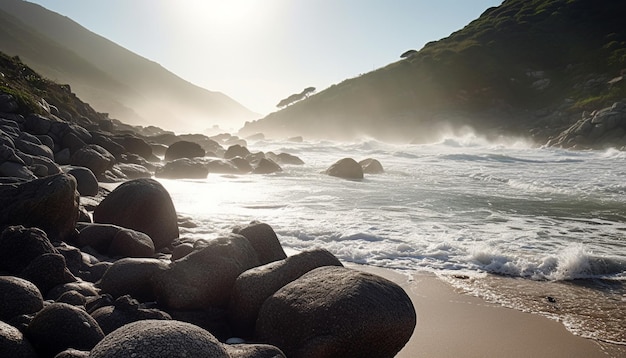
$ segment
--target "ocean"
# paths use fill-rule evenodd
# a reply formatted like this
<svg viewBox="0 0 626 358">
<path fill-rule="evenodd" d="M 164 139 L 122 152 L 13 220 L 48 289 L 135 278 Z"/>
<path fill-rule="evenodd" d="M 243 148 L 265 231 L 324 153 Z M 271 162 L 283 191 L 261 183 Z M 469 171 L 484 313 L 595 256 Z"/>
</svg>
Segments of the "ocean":
<svg viewBox="0 0 626 358">
<path fill-rule="evenodd" d="M 231 175 L 209 174 L 206 180 L 159 180 L 169 192 L 181 219 L 181 237 L 208 240 L 227 233 L 256 219 L 273 227 L 286 251 L 294 252 L 323 247 L 343 261 L 389 268 L 403 273 L 428 272 L 437 275 L 458 289 L 508 307 L 544 315 L 562 322 L 573 334 L 626 346 L 626 152 L 611 149 L 594 151 L 573 151 L 533 146 L 521 140 L 506 138 L 494 142 L 470 135 L 445 139 L 433 144 L 401 145 L 365 140 L 356 143 L 263 141 L 247 143 L 251 151 L 287 153 L 301 157 L 305 165 L 283 165 L 283 172 L 269 175 Z M 328 176 L 321 173 L 337 160 L 347 157 L 357 159 L 374 158 L 382 163 L 386 173 L 368 175 L 361 181 L 350 181 Z"/>
</svg>

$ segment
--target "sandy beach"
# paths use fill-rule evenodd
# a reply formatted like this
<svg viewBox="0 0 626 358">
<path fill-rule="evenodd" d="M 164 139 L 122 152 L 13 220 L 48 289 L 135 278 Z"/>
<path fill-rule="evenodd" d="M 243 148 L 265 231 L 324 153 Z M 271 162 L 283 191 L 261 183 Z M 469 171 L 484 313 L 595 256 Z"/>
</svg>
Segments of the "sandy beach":
<svg viewBox="0 0 626 358">
<path fill-rule="evenodd" d="M 583 358 L 604 357 L 626 357 L 626 347 L 615 346 L 576 336 L 571 333 L 560 323 L 542 316 L 505 308 L 476 297 L 456 292 L 451 286 L 432 275 L 419 273 L 415 273 L 409 276 L 389 270 L 368 266 L 350 266 L 355 268 L 382 276 L 401 285 L 411 298 L 416 310 L 418 318 L 417 326 L 409 342 L 396 357 L 401 358 L 426 357 L 551 357 L 579 357 Z"/>
</svg>

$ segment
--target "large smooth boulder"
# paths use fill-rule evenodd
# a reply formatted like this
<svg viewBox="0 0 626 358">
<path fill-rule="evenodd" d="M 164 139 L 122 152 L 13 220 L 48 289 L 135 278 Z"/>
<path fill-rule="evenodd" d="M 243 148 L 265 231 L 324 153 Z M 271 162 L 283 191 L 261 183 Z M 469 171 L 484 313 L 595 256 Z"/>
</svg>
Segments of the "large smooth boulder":
<svg viewBox="0 0 626 358">
<path fill-rule="evenodd" d="M 26 228 L 23 226 L 19 225 L 7 227 L 0 236 L 0 271 L 6 271 L 13 274 L 18 274 L 24 270 L 31 262 L 41 255 L 49 253 L 58 253 L 49 240 L 45 232 L 37 228 Z"/>
<path fill-rule="evenodd" d="M 90 144 L 81 148 L 71 155 L 70 163 L 75 166 L 80 166 L 88 168 L 97 176 L 102 175 L 107 170 L 111 169 L 116 161 L 115 157 L 109 152 L 101 146 L 94 144 Z"/>
<path fill-rule="evenodd" d="M 104 274 L 98 284 L 101 289 L 102 293 L 107 293 L 116 298 L 124 295 L 128 295 L 142 302 L 151 301 L 156 301 L 152 280 L 153 276 L 162 271 L 166 270 L 168 266 L 166 262 L 158 259 L 142 258 L 124 258 L 116 261 Z"/>
<path fill-rule="evenodd" d="M 254 222 L 242 228 L 234 230 L 234 233 L 239 234 L 246 237 L 256 252 L 260 263 L 262 265 L 275 261 L 281 260 L 287 257 L 277 236 L 271 226 L 265 223 Z"/>
<path fill-rule="evenodd" d="M 84 350 L 91 350 L 98 342 L 104 338 L 104 335 L 97 323 L 87 312 L 74 306 L 63 303 L 52 303 L 44 308 L 36 314 L 26 330 L 26 337 L 32 344 L 36 350 L 41 356 L 52 357 L 58 353 L 69 348 Z"/>
<path fill-rule="evenodd" d="M 342 266 L 341 262 L 327 250 L 320 249 L 309 251 L 305 251 L 289 257 L 283 260 L 274 262 L 247 270 L 238 277 L 232 290 L 229 311 L 230 321 L 234 331 L 239 336 L 248 337 L 253 334 L 259 311 L 266 299 L 283 287 L 311 270 L 325 266 Z"/>
<path fill-rule="evenodd" d="M 76 223 L 79 215 L 79 196 L 76 190 L 76 180 L 70 175 L 64 173 L 25 182 L 9 184 L 0 184 L 0 202 L 5 203 L 0 209 L 0 228 L 12 225 L 23 225 L 29 227 L 37 227 L 45 231 L 51 240 L 63 241 L 74 235 Z"/>
<path fill-rule="evenodd" d="M 181 310 L 205 309 L 212 307 L 228 307 L 231 290 L 237 277 L 246 270 L 259 265 L 258 259 L 254 249 L 246 238 L 240 235 L 233 234 L 229 236 L 217 238 L 206 243 L 204 247 L 195 251 L 179 260 L 172 262 L 168 270 L 158 272 L 154 277 L 154 287 L 157 293 L 157 302 L 164 307 Z"/>
<path fill-rule="evenodd" d="M 159 178 L 174 179 L 204 179 L 208 176 L 209 172 L 208 166 L 202 162 L 187 158 L 180 158 L 167 163 L 162 167 L 156 170 L 155 176 Z"/>
<path fill-rule="evenodd" d="M 36 286 L 32 283 L 26 280 L 17 277 L 9 276 L 0 276 L 0 321 L 9 321 L 14 317 L 21 315 L 36 313 L 43 308 L 43 299 L 42 295 Z"/>
<path fill-rule="evenodd" d="M 0 321 L 0 354 L 4 357 L 34 358 L 38 358 L 38 356 L 31 344 L 25 339 L 22 333 L 16 328 L 4 322 Z"/>
<path fill-rule="evenodd" d="M 139 155 L 148 160 L 152 159 L 153 154 L 152 152 L 152 148 L 144 139 L 131 135 L 126 135 L 124 136 L 119 136 L 114 138 L 114 140 L 125 148 L 127 152 L 133 153 Z"/>
<path fill-rule="evenodd" d="M 332 176 L 346 179 L 357 180 L 363 179 L 364 176 L 362 167 L 354 159 L 350 158 L 345 158 L 336 162 L 328 168 L 325 172 L 325 174 Z"/>
<path fill-rule="evenodd" d="M 287 285 L 266 300 L 261 308 L 256 326 L 256 335 L 258 340 L 277 346 L 289 357 L 295 358 L 304 357 L 328 358 L 333 357 L 394 357 L 408 341 L 412 334 L 416 324 L 416 313 L 409 297 L 400 286 L 382 277 L 343 267 L 327 266 L 313 270 Z"/>
<path fill-rule="evenodd" d="M 152 239 L 156 250 L 169 246 L 173 240 L 179 237 L 179 231 L 177 221 L 177 215 L 171 197 L 164 187 L 157 180 L 146 178 L 127 181 L 120 185 L 110 193 L 106 197 L 95 209 L 93 214 L 94 222 L 99 223 L 114 224 L 145 233 Z"/>
<path fill-rule="evenodd" d="M 211 333 L 191 324 L 177 321 L 143 320 L 128 324 L 114 331 L 108 335 L 91 350 L 90 357 L 95 358 L 155 358 L 190 357 L 231 358 L 220 343 Z"/>
<path fill-rule="evenodd" d="M 206 153 L 204 149 L 198 144 L 194 142 L 186 141 L 178 141 L 169 146 L 165 152 L 164 157 L 165 160 L 169 161 L 182 158 L 187 158 L 204 157 Z"/>
</svg>

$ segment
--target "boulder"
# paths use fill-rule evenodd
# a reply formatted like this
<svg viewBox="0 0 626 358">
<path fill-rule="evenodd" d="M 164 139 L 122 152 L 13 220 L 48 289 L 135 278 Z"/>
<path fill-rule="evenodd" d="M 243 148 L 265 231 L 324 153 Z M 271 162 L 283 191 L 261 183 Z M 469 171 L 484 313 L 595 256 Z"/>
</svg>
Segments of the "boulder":
<svg viewBox="0 0 626 358">
<path fill-rule="evenodd" d="M 341 262 L 329 252 L 323 249 L 305 251 L 282 260 L 247 270 L 238 277 L 232 290 L 229 311 L 231 324 L 235 334 L 244 337 L 249 337 L 253 334 L 259 311 L 265 300 L 287 284 L 295 280 L 304 274 L 314 269 L 325 266 L 342 266 Z"/>
<path fill-rule="evenodd" d="M 56 286 L 52 289 L 45 295 L 45 299 L 55 301 L 62 297 L 65 293 L 73 291 L 79 293 L 86 298 L 96 296 L 99 294 L 93 283 L 90 282 L 80 281 L 63 284 Z"/>
<path fill-rule="evenodd" d="M 82 294 L 77 291 L 73 290 L 64 293 L 55 301 L 61 303 L 66 303 L 71 305 L 80 307 L 84 307 L 86 303 L 86 298 Z"/>
<path fill-rule="evenodd" d="M 111 169 L 113 165 L 116 161 L 114 156 L 101 146 L 94 144 L 88 144 L 77 151 L 70 157 L 70 163 L 75 166 L 80 166 L 88 168 L 97 176 L 101 175 L 107 170 Z"/>
<path fill-rule="evenodd" d="M 203 162 L 187 158 L 180 158 L 167 163 L 162 167 L 156 170 L 155 176 L 159 178 L 176 179 L 204 179 L 209 175 L 209 170 Z"/>
<path fill-rule="evenodd" d="M 79 213 L 79 196 L 76 190 L 76 180 L 71 176 L 64 173 L 22 183 L 6 184 L 0 184 L 0 202 L 7 203 L 0 208 L 0 228 L 12 225 L 21 225 L 40 228 L 44 230 L 52 241 L 57 240 L 61 241 L 69 238 L 74 235 L 75 228 Z"/>
<path fill-rule="evenodd" d="M 30 137 L 26 137 L 26 133 L 22 133 L 18 139 L 15 142 L 16 149 L 18 149 L 23 152 L 30 155 L 37 156 L 46 157 L 50 159 L 54 159 L 54 155 L 51 149 L 44 145 L 34 136 Z"/>
<path fill-rule="evenodd" d="M 384 173 L 384 170 L 382 164 L 377 160 L 372 158 L 368 158 L 359 162 L 359 164 L 362 168 L 363 169 L 363 173 L 372 174 L 379 174 Z"/>
<path fill-rule="evenodd" d="M 34 314 L 43 308 L 43 299 L 42 295 L 36 286 L 32 283 L 26 280 L 12 276 L 0 276 L 0 288 L 1 296 L 0 303 L 0 321 L 9 321 L 14 317 L 21 315 Z"/>
<path fill-rule="evenodd" d="M 168 266 L 166 262 L 162 260 L 146 258 L 125 258 L 116 261 L 104 274 L 98 284 L 102 293 L 110 294 L 113 298 L 117 298 L 121 296 L 128 295 L 142 302 L 155 301 L 156 297 L 154 293 L 155 289 L 153 285 L 153 277 L 160 272 L 167 270 Z"/>
<path fill-rule="evenodd" d="M 236 167 L 237 171 L 240 173 L 249 173 L 253 171 L 253 168 L 251 164 L 246 160 L 240 157 L 231 158 L 228 162 Z"/>
<path fill-rule="evenodd" d="M 81 196 L 94 196 L 98 195 L 98 191 L 99 187 L 98 182 L 93 172 L 89 169 L 85 167 L 71 166 L 63 169 L 64 172 L 71 175 L 76 179 L 77 185 L 77 190 Z"/>
<path fill-rule="evenodd" d="M 112 257 L 134 257 L 138 258 L 143 257 L 152 257 L 155 252 L 154 244 L 151 238 L 147 235 L 145 233 L 129 229 L 122 229 L 115 234 L 108 249 L 108 255 Z"/>
<path fill-rule="evenodd" d="M 141 138 L 135 136 L 129 135 L 121 136 L 114 137 L 114 140 L 125 148 L 127 152 L 137 154 L 150 161 L 153 155 L 151 146 L 147 142 Z"/>
<path fill-rule="evenodd" d="M 0 164 L 0 176 L 5 177 L 10 177 L 23 179 L 27 179 L 29 180 L 37 178 L 37 177 L 26 165 L 19 163 L 11 161 L 5 161 Z"/>
<path fill-rule="evenodd" d="M 88 313 L 81 309 L 64 303 L 52 303 L 44 308 L 36 314 L 26 330 L 26 337 L 32 344 L 38 353 L 42 356 L 53 356 L 62 351 L 71 348 L 82 350 L 91 350 L 98 342 L 104 338 L 104 335 L 97 323 Z"/>
<path fill-rule="evenodd" d="M 26 228 L 20 225 L 7 227 L 0 236 L 0 271 L 5 271 L 14 274 L 18 274 L 24 270 L 31 262 L 41 255 L 51 253 L 58 253 L 49 240 L 45 232 L 36 228 Z"/>
<path fill-rule="evenodd" d="M 256 335 L 258 340 L 277 346 L 289 357 L 314 357 L 318 358 L 331 357 L 394 357 L 408 341 L 412 334 L 416 324 L 416 313 L 409 297 L 400 286 L 382 277 L 343 267 L 327 266 L 313 270 L 287 285 L 266 300 L 261 308 L 256 325 Z"/>
<path fill-rule="evenodd" d="M 116 158 L 120 158 L 122 154 L 128 151 L 123 146 L 116 142 L 107 135 L 103 133 L 99 132 L 91 132 L 92 138 L 92 143 L 100 146 L 105 149 L 110 153 Z"/>
<path fill-rule="evenodd" d="M 54 356 L 54 358 L 88 358 L 89 356 L 89 351 L 86 351 L 78 350 L 70 348 L 63 351 Z"/>
<path fill-rule="evenodd" d="M 345 158 L 338 161 L 329 167 L 324 173 L 328 175 L 346 179 L 357 180 L 363 179 L 364 176 L 362 167 L 354 159 L 350 158 Z"/>
<path fill-rule="evenodd" d="M 260 265 L 263 265 L 275 261 L 281 260 L 287 257 L 280 243 L 276 234 L 269 224 L 264 223 L 254 222 L 247 226 L 239 229 L 234 230 L 234 234 L 239 234 L 246 237 L 256 252 Z"/>
<path fill-rule="evenodd" d="M 145 233 L 152 239 L 156 250 L 169 246 L 173 240 L 179 237 L 179 232 L 176 212 L 169 194 L 161 184 L 154 179 L 145 178 L 128 181 L 120 185 L 106 196 L 95 209 L 93 214 L 94 222 L 113 224 Z"/>
<path fill-rule="evenodd" d="M 231 358 L 286 358 L 283 352 L 278 348 L 274 346 L 265 344 L 232 344 L 234 345 L 225 344 L 224 347 L 227 352 Z"/>
<path fill-rule="evenodd" d="M 246 238 L 240 235 L 233 234 L 229 236 L 217 238 L 207 242 L 203 248 L 195 251 L 179 260 L 172 262 L 167 270 L 158 272 L 154 277 L 154 285 L 159 305 L 172 309 L 185 310 L 205 309 L 211 307 L 227 307 L 231 291 L 237 277 L 246 270 L 259 265 L 258 259 L 254 249 Z"/>
<path fill-rule="evenodd" d="M 239 157 L 244 158 L 250 154 L 249 150 L 245 147 L 238 144 L 234 144 L 234 145 L 229 146 L 225 153 L 224 154 L 224 159 L 231 159 L 237 157 Z"/>
<path fill-rule="evenodd" d="M 110 333 L 119 328 L 127 324 L 138 321 L 151 319 L 154 320 L 171 320 L 171 315 L 157 309 L 151 309 L 141 308 L 138 302 L 127 295 L 119 297 L 111 306 L 106 306 L 98 309 L 90 314 L 98 323 L 105 335 Z"/>
<path fill-rule="evenodd" d="M 44 295 L 53 288 L 63 284 L 77 281 L 76 277 L 70 272 L 66 265 L 64 256 L 57 253 L 48 253 L 39 256 L 30 262 L 30 263 L 19 275 L 23 277 L 36 285 L 41 292 Z"/>
<path fill-rule="evenodd" d="M 299 157 L 286 153 L 282 153 L 276 154 L 272 152 L 268 152 L 266 155 L 268 158 L 274 161 L 279 164 L 284 165 L 302 165 L 305 163 Z"/>
<path fill-rule="evenodd" d="M 148 178 L 152 177 L 152 173 L 149 169 L 144 166 L 139 164 L 127 163 L 118 163 L 113 167 L 118 167 L 121 172 L 128 178 L 131 179 Z"/>
<path fill-rule="evenodd" d="M 25 339 L 22 333 L 16 328 L 0 320 L 0 352 L 3 357 L 35 358 L 39 357 L 38 356 L 31 344 Z"/>
<path fill-rule="evenodd" d="M 194 142 L 186 141 L 177 141 L 168 147 L 164 155 L 164 160 L 170 161 L 182 158 L 187 158 L 204 157 L 206 153 L 204 149 L 198 144 Z"/>
<path fill-rule="evenodd" d="M 235 165 L 233 161 L 236 159 L 246 162 L 245 159 L 238 157 L 228 160 L 218 159 L 210 160 L 205 163 L 207 168 L 210 173 L 223 174 L 240 174 L 245 173 L 239 166 Z M 252 169 L 249 163 L 250 168 L 249 173 Z"/>
<path fill-rule="evenodd" d="M 270 159 L 263 158 L 258 161 L 252 172 L 254 174 L 269 174 L 273 173 L 280 172 L 283 170 L 280 166 Z"/>
<path fill-rule="evenodd" d="M 188 323 L 172 320 L 168 321 L 158 320 L 140 320 L 126 325 L 110 333 L 91 350 L 90 358 L 116 358 L 125 357 L 148 358 L 188 357 L 230 358 L 220 342 L 211 334 L 199 327 Z"/>
</svg>

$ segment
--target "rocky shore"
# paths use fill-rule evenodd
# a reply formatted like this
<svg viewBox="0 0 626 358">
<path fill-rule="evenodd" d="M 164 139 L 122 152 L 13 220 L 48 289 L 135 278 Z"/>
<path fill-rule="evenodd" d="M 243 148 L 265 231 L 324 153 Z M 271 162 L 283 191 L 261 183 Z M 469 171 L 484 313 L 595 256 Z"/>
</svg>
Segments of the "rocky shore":
<svg viewBox="0 0 626 358">
<path fill-rule="evenodd" d="M 45 114 L 20 114 L 17 98 L 9 94 L 0 95 L 0 325 L 0 355 L 20 357 L 318 357 L 394 357 L 408 341 L 416 325 L 416 312 L 404 289 L 383 277 L 344 267 L 328 250 L 307 251 L 287 257 L 271 226 L 256 221 L 209 242 L 179 237 L 178 216 L 168 192 L 154 178 L 203 178 L 210 173 L 249 174 L 278 172 L 281 164 L 302 165 L 300 158 L 284 153 L 249 153 L 245 141 L 233 136 L 176 135 L 153 128 L 130 127 L 99 114 L 77 120 L 68 113 L 42 101 Z M 346 171 L 339 161 L 327 174 L 347 178 L 383 171 L 381 164 L 369 158 Z M 122 183 L 110 192 L 98 185 L 102 182 Z"/>
</svg>

